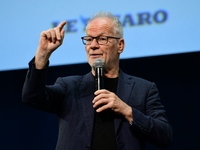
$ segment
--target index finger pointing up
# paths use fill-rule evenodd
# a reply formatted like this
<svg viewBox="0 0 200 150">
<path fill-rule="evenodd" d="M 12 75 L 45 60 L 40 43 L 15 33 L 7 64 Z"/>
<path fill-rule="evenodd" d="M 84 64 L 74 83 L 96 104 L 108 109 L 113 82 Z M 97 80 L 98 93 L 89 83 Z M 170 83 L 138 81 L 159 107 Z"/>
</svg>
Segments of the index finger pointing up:
<svg viewBox="0 0 200 150">
<path fill-rule="evenodd" d="M 61 31 L 64 26 L 65 26 L 66 22 L 67 21 L 64 21 L 62 22 L 56 27 Z"/>
</svg>

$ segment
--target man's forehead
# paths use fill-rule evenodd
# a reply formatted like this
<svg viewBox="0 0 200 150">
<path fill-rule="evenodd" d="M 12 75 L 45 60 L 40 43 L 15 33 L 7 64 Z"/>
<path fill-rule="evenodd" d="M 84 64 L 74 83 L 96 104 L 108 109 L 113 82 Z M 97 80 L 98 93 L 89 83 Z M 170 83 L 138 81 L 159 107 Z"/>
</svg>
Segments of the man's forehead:
<svg viewBox="0 0 200 150">
<path fill-rule="evenodd" d="M 107 24 L 112 25 L 112 23 L 111 19 L 107 18 L 103 17 L 105 18 L 97 18 L 91 21 L 88 25 L 88 26 L 95 25 L 102 25 Z"/>
<path fill-rule="evenodd" d="M 114 25 L 112 24 L 112 20 L 108 18 L 97 18 L 93 20 L 88 24 L 88 26 L 86 28 L 86 33 L 87 35 L 91 35 L 94 34 L 95 31 L 95 34 L 102 35 L 107 34 L 105 35 L 112 34 L 113 34 L 113 29 Z"/>
</svg>

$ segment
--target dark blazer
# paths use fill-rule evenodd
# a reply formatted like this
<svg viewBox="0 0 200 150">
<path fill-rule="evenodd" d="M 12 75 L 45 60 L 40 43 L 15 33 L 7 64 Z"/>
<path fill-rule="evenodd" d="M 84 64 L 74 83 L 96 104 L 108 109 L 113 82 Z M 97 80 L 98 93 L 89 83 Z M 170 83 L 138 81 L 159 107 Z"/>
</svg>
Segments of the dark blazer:
<svg viewBox="0 0 200 150">
<path fill-rule="evenodd" d="M 77 150 L 90 149 L 91 145 L 93 127 L 94 111 L 92 101 L 94 97 L 94 78 L 91 72 L 83 76 L 73 76 L 58 78 L 54 85 L 45 86 L 45 81 L 47 69 L 39 70 L 34 69 L 34 67 L 30 67 L 24 85 L 22 97 L 24 102 L 31 106 L 44 111 L 57 114 L 59 118 L 59 135 L 56 150 Z M 117 94 L 119 98 L 132 107 L 134 120 L 132 125 L 121 116 L 119 115 L 114 120 L 114 124 L 117 144 L 119 150 L 143 150 L 145 147 L 145 142 L 148 141 L 160 147 L 165 148 L 169 146 L 172 140 L 172 129 L 168 122 L 163 105 L 160 102 L 159 94 L 155 84 L 140 78 L 128 75 L 121 71 L 118 80 Z"/>
</svg>

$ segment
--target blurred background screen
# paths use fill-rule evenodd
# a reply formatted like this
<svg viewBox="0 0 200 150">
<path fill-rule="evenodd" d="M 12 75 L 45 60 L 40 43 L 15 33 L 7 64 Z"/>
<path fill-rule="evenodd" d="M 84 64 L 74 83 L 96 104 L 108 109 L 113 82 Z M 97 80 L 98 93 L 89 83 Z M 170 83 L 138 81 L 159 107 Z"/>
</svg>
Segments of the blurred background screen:
<svg viewBox="0 0 200 150">
<path fill-rule="evenodd" d="M 84 46 L 80 37 L 85 35 L 85 26 L 89 18 L 95 13 L 101 11 L 110 12 L 117 16 L 122 23 L 124 28 L 125 50 L 121 55 L 121 59 L 144 57 L 182 53 L 200 51 L 200 45 L 199 41 L 200 37 L 200 19 L 197 18 L 200 16 L 199 5 L 200 7 L 200 0 L 195 0 L 191 1 L 187 0 L 176 1 L 162 0 L 164 1 L 156 0 L 142 1 L 130 0 L 120 0 L 98 1 L 86 0 L 82 1 L 78 0 L 61 0 L 57 1 L 53 0 L 31 0 L 27 1 L 23 0 L 11 1 L 10 0 L 6 1 L 0 0 L 0 18 L 1 22 L 0 27 L 0 43 L 1 47 L 0 54 L 0 71 L 9 70 L 23 69 L 28 67 L 28 63 L 33 57 L 37 48 L 40 32 L 56 26 L 61 22 L 65 20 L 68 22 L 65 27 L 65 38 L 62 46 L 56 51 L 54 53 L 50 59 L 51 66 L 60 65 L 83 63 L 87 62 Z"/>
</svg>

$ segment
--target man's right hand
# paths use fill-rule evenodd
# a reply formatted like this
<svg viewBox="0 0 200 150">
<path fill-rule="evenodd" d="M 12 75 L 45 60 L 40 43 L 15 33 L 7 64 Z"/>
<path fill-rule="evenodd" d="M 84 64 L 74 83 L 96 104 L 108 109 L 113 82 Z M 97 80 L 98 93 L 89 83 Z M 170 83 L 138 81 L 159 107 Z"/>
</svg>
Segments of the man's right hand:
<svg viewBox="0 0 200 150">
<path fill-rule="evenodd" d="M 57 27 L 50 29 L 46 31 L 41 32 L 40 37 L 39 45 L 37 51 L 36 50 L 35 61 L 35 67 L 38 69 L 43 69 L 46 65 L 50 56 L 54 50 L 55 51 L 62 43 L 64 38 L 64 34 L 65 30 L 63 28 L 66 23 L 66 21 L 64 21 L 57 26 Z"/>
</svg>

